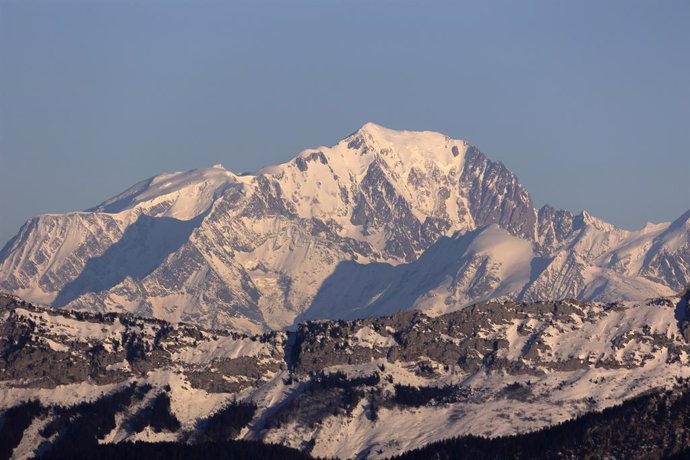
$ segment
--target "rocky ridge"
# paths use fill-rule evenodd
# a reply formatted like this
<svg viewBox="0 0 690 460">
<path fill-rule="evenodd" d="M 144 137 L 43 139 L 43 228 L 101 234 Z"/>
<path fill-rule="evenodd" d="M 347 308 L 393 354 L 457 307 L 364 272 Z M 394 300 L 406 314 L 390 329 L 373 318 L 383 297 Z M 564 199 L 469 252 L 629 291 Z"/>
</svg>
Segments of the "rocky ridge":
<svg viewBox="0 0 690 460">
<path fill-rule="evenodd" d="M 688 295 L 637 302 L 597 303 L 568 300 L 545 302 L 491 302 L 432 317 L 418 311 L 399 312 L 392 316 L 345 321 L 308 321 L 292 332 L 270 332 L 256 335 L 206 329 L 196 325 L 163 321 L 126 314 L 94 313 L 38 307 L 12 296 L 0 296 L 0 412 L 13 420 L 17 413 L 31 413 L 13 448 L 15 458 L 25 458 L 71 442 L 74 431 L 93 417 L 103 417 L 95 425 L 103 428 L 91 434 L 93 442 L 170 441 L 189 443 L 242 439 L 287 445 L 317 456 L 382 458 L 449 437 L 472 434 L 491 437 L 523 433 L 550 426 L 585 413 L 609 407 L 651 390 L 671 389 L 689 377 L 688 312 Z"/>
</svg>

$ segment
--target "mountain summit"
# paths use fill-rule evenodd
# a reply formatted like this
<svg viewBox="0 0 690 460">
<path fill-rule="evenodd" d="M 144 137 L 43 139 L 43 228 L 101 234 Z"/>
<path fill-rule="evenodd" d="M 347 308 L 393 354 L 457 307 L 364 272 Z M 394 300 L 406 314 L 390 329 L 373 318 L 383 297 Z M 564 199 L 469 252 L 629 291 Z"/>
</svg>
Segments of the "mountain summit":
<svg viewBox="0 0 690 460">
<path fill-rule="evenodd" d="M 173 321 L 189 321 L 212 327 L 233 327 L 246 330 L 288 327 L 298 319 L 354 318 L 414 307 L 436 315 L 491 298 L 535 299 L 574 297 L 589 300 L 629 300 L 672 294 L 690 281 L 690 236 L 687 213 L 672 224 L 649 225 L 638 231 L 625 231 L 583 212 L 579 215 L 545 206 L 537 210 L 525 188 L 505 165 L 490 160 L 471 144 L 433 132 L 394 131 L 369 122 L 334 146 L 305 150 L 287 162 L 244 175 L 235 174 L 221 166 L 160 175 L 141 182 L 88 211 L 38 216 L 28 221 L 0 253 L 0 288 L 35 302 L 101 311 L 127 311 Z"/>
</svg>

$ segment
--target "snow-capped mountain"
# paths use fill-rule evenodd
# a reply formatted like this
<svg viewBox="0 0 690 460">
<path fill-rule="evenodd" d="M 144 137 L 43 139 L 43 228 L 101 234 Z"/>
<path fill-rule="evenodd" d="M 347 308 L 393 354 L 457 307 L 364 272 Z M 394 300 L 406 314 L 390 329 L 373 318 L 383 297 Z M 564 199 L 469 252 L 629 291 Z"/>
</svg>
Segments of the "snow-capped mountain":
<svg viewBox="0 0 690 460">
<path fill-rule="evenodd" d="M 690 281 L 690 213 L 669 224 L 649 225 L 638 231 L 621 230 L 584 212 L 576 214 L 546 206 L 536 210 L 525 188 L 502 163 L 491 161 L 473 145 L 433 132 L 394 131 L 369 123 L 334 146 L 305 150 L 286 163 L 265 168 L 251 174 L 234 174 L 221 166 L 156 176 L 85 212 L 43 215 L 30 219 L 0 253 L 0 288 L 38 303 L 101 311 L 127 311 L 173 321 L 185 320 L 211 327 L 230 326 L 249 331 L 290 326 L 298 318 L 355 318 L 371 314 L 388 314 L 402 308 L 420 308 L 435 315 L 490 298 L 620 300 L 645 298 L 675 293 Z"/>
<path fill-rule="evenodd" d="M 80 458 L 79 449 L 131 441 L 197 443 L 238 439 L 260 441 L 296 448 L 320 457 L 382 458 L 451 437 L 469 434 L 489 438 L 533 431 L 655 391 L 676 388 L 690 377 L 690 354 L 687 295 L 683 296 L 603 304 L 568 300 L 552 302 L 491 302 L 432 317 L 417 311 L 399 312 L 392 316 L 346 321 L 320 321 L 303 323 L 293 332 L 277 331 L 254 335 L 139 317 L 130 314 L 92 313 L 36 306 L 0 293 L 0 410 L 0 451 L 15 458 L 45 458 L 58 451 Z M 654 417 L 664 417 L 666 408 L 659 408 Z"/>
</svg>

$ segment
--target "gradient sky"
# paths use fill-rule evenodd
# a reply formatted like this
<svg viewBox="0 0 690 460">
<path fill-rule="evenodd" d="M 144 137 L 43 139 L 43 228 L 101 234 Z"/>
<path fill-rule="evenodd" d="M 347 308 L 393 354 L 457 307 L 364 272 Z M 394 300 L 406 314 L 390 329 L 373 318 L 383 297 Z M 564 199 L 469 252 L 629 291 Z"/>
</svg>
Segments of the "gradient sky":
<svg viewBox="0 0 690 460">
<path fill-rule="evenodd" d="M 333 144 L 370 120 L 395 129 L 434 130 L 474 143 L 491 158 L 504 161 L 528 189 L 538 207 L 546 203 L 578 212 L 583 209 L 626 229 L 675 218 L 690 207 L 690 1 L 555 1 L 521 2 L 353 1 L 252 1 L 96 0 L 70 1 L 0 0 L 0 245 L 10 238 L 27 218 L 39 213 L 87 209 L 138 181 L 161 172 L 209 166 L 219 162 L 235 172 L 250 171 L 267 164 L 285 161 L 304 148 Z"/>
</svg>

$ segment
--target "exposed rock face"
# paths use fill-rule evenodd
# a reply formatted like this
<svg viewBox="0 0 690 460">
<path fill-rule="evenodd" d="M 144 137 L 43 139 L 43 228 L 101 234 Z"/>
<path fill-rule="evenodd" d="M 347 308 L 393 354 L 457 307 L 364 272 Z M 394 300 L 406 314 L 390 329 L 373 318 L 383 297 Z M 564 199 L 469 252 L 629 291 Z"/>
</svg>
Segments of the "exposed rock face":
<svg viewBox="0 0 690 460">
<path fill-rule="evenodd" d="M 0 324 L 0 378 L 23 387 L 55 388 L 61 385 L 88 382 L 98 385 L 110 385 L 145 376 L 152 370 L 170 368 L 188 380 L 191 386 L 213 393 L 233 393 L 271 379 L 283 366 L 283 349 L 287 334 L 278 332 L 255 336 L 226 331 L 209 331 L 194 325 L 175 325 L 159 320 L 137 317 L 127 314 L 105 314 L 40 308 L 15 298 L 0 295 L 0 310 L 2 317 Z"/>
<path fill-rule="evenodd" d="M 392 316 L 345 321 L 312 321 L 300 324 L 296 331 L 250 335 L 140 317 L 129 314 L 94 313 L 38 307 L 11 296 L 0 295 L 0 412 L 13 421 L 17 411 L 31 416 L 17 425 L 24 427 L 13 448 L 19 458 L 75 441 L 75 432 L 95 442 L 152 441 L 200 442 L 206 440 L 248 439 L 286 445 L 320 456 L 381 458 L 441 439 L 468 434 L 492 437 L 526 432 L 555 424 L 586 412 L 611 406 L 651 390 L 670 388 L 690 376 L 690 350 L 683 311 L 687 306 L 687 296 L 604 304 L 569 300 L 546 302 L 492 302 L 433 317 L 418 311 L 401 311 Z M 37 397 L 40 407 L 30 406 Z"/>
<path fill-rule="evenodd" d="M 304 151 L 288 162 L 245 175 L 236 175 L 221 166 L 153 177 L 88 211 L 36 217 L 25 224 L 0 253 L 0 288 L 39 303 L 104 312 L 129 312 L 172 321 L 189 321 L 208 327 L 232 327 L 254 332 L 287 327 L 298 319 L 362 317 L 363 313 L 390 314 L 401 308 L 418 308 L 435 315 L 494 298 L 534 300 L 574 297 L 586 300 L 631 300 L 675 293 L 690 280 L 690 254 L 688 213 L 672 224 L 649 225 L 636 233 L 618 229 L 584 212 L 578 215 L 546 206 L 536 211 L 526 190 L 502 163 L 491 161 L 475 147 L 438 133 L 394 131 L 369 123 L 335 146 Z M 385 302 L 390 283 L 405 283 L 391 267 L 414 271 L 419 289 Z M 444 247 L 456 259 L 439 268 L 428 262 Z M 339 303 L 343 280 L 351 289 L 350 304 L 328 309 L 324 306 Z M 366 270 L 367 279 L 342 279 L 349 269 L 356 275 Z"/>
<path fill-rule="evenodd" d="M 470 211 L 476 226 L 484 226 L 490 224 L 497 224 L 511 233 L 529 240 L 534 239 L 536 234 L 536 214 L 530 198 L 526 190 L 518 181 L 516 176 L 501 163 L 491 161 L 475 147 L 469 146 L 465 156 L 465 163 L 461 177 L 461 185 L 467 195 L 467 200 L 470 204 Z"/>
<path fill-rule="evenodd" d="M 622 327 L 619 332 L 609 331 L 612 336 L 597 336 L 595 331 L 612 322 L 641 321 L 632 317 L 641 313 L 647 319 L 663 311 L 670 317 L 675 306 L 670 299 L 663 298 L 633 307 L 616 303 L 599 305 L 570 300 L 532 303 L 512 302 L 480 304 L 436 317 L 429 317 L 419 312 L 404 312 L 391 317 L 365 319 L 349 322 L 310 322 L 300 325 L 296 336 L 299 347 L 297 370 L 312 372 L 327 366 L 355 365 L 369 362 L 373 359 L 385 358 L 392 361 L 412 362 L 426 359 L 445 366 L 457 367 L 464 372 L 488 371 L 538 375 L 557 370 L 571 370 L 595 368 L 611 369 L 642 367 L 660 351 L 666 352 L 667 363 L 677 362 L 688 345 L 680 339 L 681 331 L 673 328 L 673 320 L 669 324 L 670 329 L 654 332 L 647 324 L 639 324 L 640 333 Z M 565 341 L 580 340 L 586 336 L 592 342 L 578 345 L 578 354 L 566 353 L 562 349 L 571 350 Z M 624 353 L 631 341 L 649 348 L 649 353 Z M 683 308 L 685 300 L 680 300 L 677 308 Z"/>
</svg>

